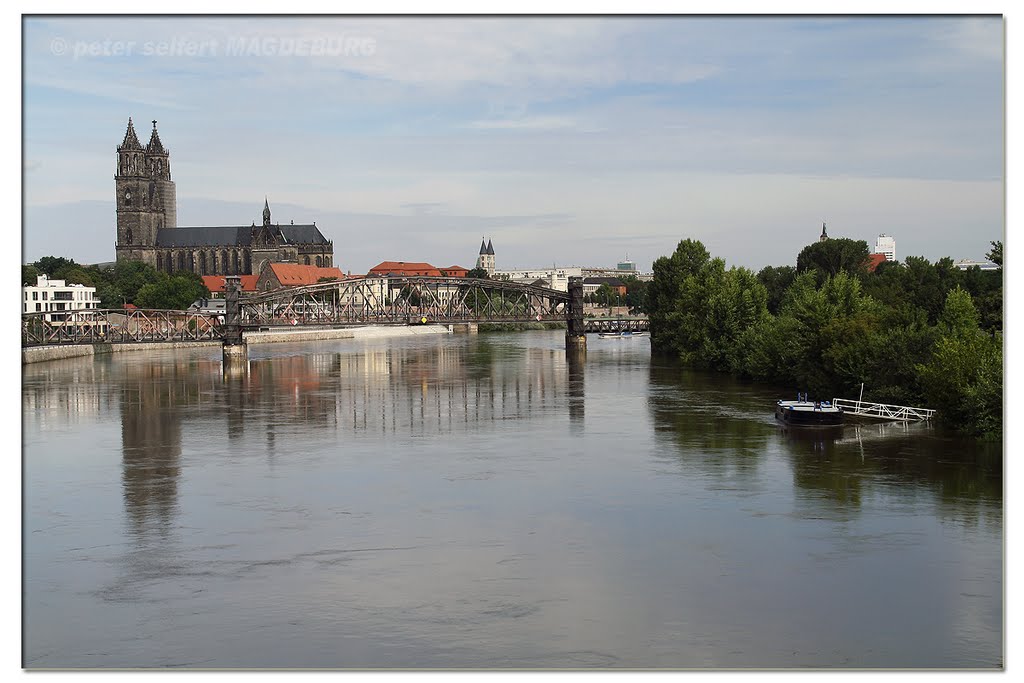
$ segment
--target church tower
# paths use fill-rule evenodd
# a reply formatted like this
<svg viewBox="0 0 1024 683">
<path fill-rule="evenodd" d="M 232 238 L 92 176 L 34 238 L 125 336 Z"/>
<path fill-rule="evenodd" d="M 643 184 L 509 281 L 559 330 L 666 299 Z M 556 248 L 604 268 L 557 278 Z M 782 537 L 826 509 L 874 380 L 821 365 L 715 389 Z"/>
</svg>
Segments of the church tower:
<svg viewBox="0 0 1024 683">
<path fill-rule="evenodd" d="M 159 229 L 176 226 L 176 196 L 174 184 L 170 179 L 169 152 L 163 146 L 157 133 L 155 120 L 150 141 L 144 148 L 139 141 L 131 117 L 122 144 L 117 147 L 117 163 L 115 181 L 117 228 L 116 260 L 140 260 L 154 265 L 153 248 L 156 244 Z"/>
<path fill-rule="evenodd" d="M 176 228 L 176 192 L 175 185 L 170 176 L 169 151 L 164 148 L 158 134 L 157 127 L 157 120 L 152 120 L 153 128 L 150 140 L 146 147 L 146 163 L 149 177 L 154 186 L 154 193 L 159 202 L 158 207 L 163 213 L 163 222 L 161 228 Z"/>
<path fill-rule="evenodd" d="M 493 276 L 495 269 L 495 253 L 492 245 L 489 240 L 485 243 L 482 238 L 481 246 L 477 262 L 476 267 L 486 270 L 489 276 Z"/>
</svg>

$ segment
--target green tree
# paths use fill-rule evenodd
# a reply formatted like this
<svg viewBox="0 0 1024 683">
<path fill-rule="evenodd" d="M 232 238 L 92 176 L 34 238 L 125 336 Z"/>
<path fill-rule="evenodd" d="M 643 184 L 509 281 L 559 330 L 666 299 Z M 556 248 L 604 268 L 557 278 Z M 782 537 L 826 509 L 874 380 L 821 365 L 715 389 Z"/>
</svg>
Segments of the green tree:
<svg viewBox="0 0 1024 683">
<path fill-rule="evenodd" d="M 626 293 L 624 303 L 629 309 L 629 312 L 634 315 L 646 312 L 646 293 L 648 282 L 640 280 L 635 274 L 621 278 L 626 287 Z"/>
<path fill-rule="evenodd" d="M 681 300 L 684 295 L 683 284 L 689 278 L 693 278 L 710 259 L 710 255 L 702 243 L 695 240 L 687 239 L 680 242 L 671 256 L 658 258 L 653 264 L 654 277 L 647 289 L 647 306 L 650 325 L 652 348 L 661 352 L 680 354 L 684 352 L 686 345 L 680 334 L 686 315 L 685 307 Z"/>
<path fill-rule="evenodd" d="M 742 365 L 739 349 L 746 330 L 757 325 L 767 317 L 767 291 L 752 272 L 744 268 L 726 268 L 723 259 L 712 259 L 700 242 L 686 240 L 680 243 L 672 257 L 659 259 L 654 263 L 655 275 L 648 288 L 648 310 L 651 321 L 652 347 L 659 351 L 672 353 L 690 366 L 726 370 L 735 369 Z"/>
<path fill-rule="evenodd" d="M 162 273 L 156 282 L 143 285 L 138 291 L 135 297 L 135 304 L 140 308 L 152 309 L 185 310 L 197 299 L 210 297 L 210 292 L 203 282 L 201 277 L 193 273 L 183 272 L 168 276 Z"/>
<path fill-rule="evenodd" d="M 797 272 L 793 266 L 784 266 L 778 267 L 768 266 L 758 271 L 757 278 L 766 289 L 767 295 L 767 306 L 769 313 L 778 314 L 786 289 L 794 282 Z"/>
<path fill-rule="evenodd" d="M 44 256 L 33 264 L 40 273 L 46 273 L 50 278 L 59 279 L 58 273 L 63 269 L 68 267 L 77 265 L 74 260 L 63 257 Z"/>
<path fill-rule="evenodd" d="M 118 289 L 127 301 L 143 307 L 136 300 L 137 294 L 144 285 L 158 283 L 164 274 L 160 273 L 153 267 L 145 263 L 137 261 L 118 261 L 111 272 L 111 284 Z"/>
<path fill-rule="evenodd" d="M 929 407 L 935 408 L 943 422 L 965 433 L 996 439 L 1002 436 L 1002 379 L 1003 371 L 1001 334 L 989 335 L 977 326 L 978 315 L 968 294 L 959 288 L 948 295 L 937 329 L 942 333 L 928 362 L 918 366 L 922 386 Z"/>
<path fill-rule="evenodd" d="M 878 309 L 873 300 L 862 293 L 860 280 L 844 271 L 827 279 L 819 289 L 815 285 L 817 274 L 810 270 L 797 277 L 783 303 L 782 316 L 793 318 L 795 323 L 786 327 L 794 336 L 780 341 L 795 347 L 797 360 L 792 367 L 792 377 L 798 387 L 821 396 L 834 396 L 848 389 L 849 384 L 860 374 L 851 353 L 843 354 L 838 347 L 848 344 L 873 328 Z M 848 361 L 845 368 L 836 367 L 836 360 L 841 357 Z"/>
<path fill-rule="evenodd" d="M 986 259 L 1002 268 L 1003 262 L 1003 245 L 1002 241 L 994 241 L 990 242 L 992 249 L 986 253 Z"/>
<path fill-rule="evenodd" d="M 22 286 L 35 286 L 38 282 L 37 278 L 41 273 L 35 265 L 30 264 L 26 265 L 22 265 Z"/>
<path fill-rule="evenodd" d="M 945 304 L 939 317 L 938 326 L 940 332 L 943 336 L 960 337 L 970 335 L 979 330 L 979 316 L 970 294 L 958 286 L 955 290 L 949 292 L 946 298 Z"/>
<path fill-rule="evenodd" d="M 610 306 L 617 301 L 618 296 L 611 286 L 606 283 L 602 283 L 594 293 L 593 298 L 594 303 L 605 306 Z"/>
<path fill-rule="evenodd" d="M 853 274 L 865 272 L 869 256 L 868 245 L 864 240 L 853 240 L 845 238 L 836 238 L 814 243 L 805 247 L 798 256 L 796 269 L 797 273 L 804 273 L 808 271 L 814 271 L 818 273 L 818 281 L 823 282 L 825 278 L 837 276 L 841 270 Z"/>
<path fill-rule="evenodd" d="M 474 268 L 467 271 L 466 278 L 484 279 L 491 279 L 486 269 L 482 268 Z"/>
</svg>

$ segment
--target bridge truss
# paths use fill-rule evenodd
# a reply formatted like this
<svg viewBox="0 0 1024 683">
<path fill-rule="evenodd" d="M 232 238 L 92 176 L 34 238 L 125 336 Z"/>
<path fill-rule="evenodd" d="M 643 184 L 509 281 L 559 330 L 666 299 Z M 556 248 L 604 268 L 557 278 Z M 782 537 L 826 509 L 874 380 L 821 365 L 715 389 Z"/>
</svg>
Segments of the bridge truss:
<svg viewBox="0 0 1024 683">
<path fill-rule="evenodd" d="M 199 313 L 168 310 L 119 310 L 89 309 L 63 312 L 30 313 L 22 315 L 22 346 L 109 343 L 130 343 L 192 341 L 214 341 L 222 338 L 218 317 Z"/>
<path fill-rule="evenodd" d="M 564 321 L 567 315 L 568 293 L 542 287 L 498 280 L 436 277 L 363 277 L 302 287 L 275 290 L 239 300 L 241 327 L 309 324 L 406 324 L 425 321 L 447 323 L 490 322 Z"/>
</svg>

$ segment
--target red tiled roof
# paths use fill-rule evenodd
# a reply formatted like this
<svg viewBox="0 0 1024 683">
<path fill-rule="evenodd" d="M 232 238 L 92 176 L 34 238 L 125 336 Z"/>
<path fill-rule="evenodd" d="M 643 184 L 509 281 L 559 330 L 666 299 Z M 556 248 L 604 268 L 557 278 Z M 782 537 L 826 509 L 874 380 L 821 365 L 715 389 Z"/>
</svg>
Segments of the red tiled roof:
<svg viewBox="0 0 1024 683">
<path fill-rule="evenodd" d="M 299 286 L 315 284 L 322 278 L 335 278 L 341 281 L 347 277 L 336 267 L 321 267 L 287 263 L 270 263 L 269 265 L 282 286 Z"/>
<path fill-rule="evenodd" d="M 409 276 L 429 276 L 438 277 L 442 276 L 440 270 L 428 263 L 418 262 L 384 261 L 370 270 L 367 274 L 380 275 L 386 275 L 391 274 Z"/>
<path fill-rule="evenodd" d="M 882 263 L 886 260 L 885 254 L 878 253 L 874 253 L 869 255 L 867 264 L 867 268 L 868 272 L 872 272 Z"/>
<path fill-rule="evenodd" d="M 202 276 L 203 282 L 211 292 L 224 292 L 225 280 L 223 275 L 213 275 L 211 276 Z M 256 292 L 256 284 L 258 277 L 257 275 L 240 275 L 241 292 Z"/>
</svg>

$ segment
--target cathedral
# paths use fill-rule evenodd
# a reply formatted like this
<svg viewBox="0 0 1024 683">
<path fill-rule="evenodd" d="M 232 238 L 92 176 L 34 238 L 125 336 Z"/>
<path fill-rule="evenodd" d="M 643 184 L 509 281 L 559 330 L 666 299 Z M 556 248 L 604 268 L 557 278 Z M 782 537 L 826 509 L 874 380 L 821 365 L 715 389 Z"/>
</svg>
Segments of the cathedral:
<svg viewBox="0 0 1024 683">
<path fill-rule="evenodd" d="M 123 143 L 117 147 L 117 165 L 115 179 L 117 227 L 116 260 L 143 261 L 163 272 L 189 271 L 201 275 L 259 275 L 265 263 L 292 263 L 325 267 L 333 266 L 333 243 L 325 238 L 316 225 L 280 225 L 272 222 L 269 202 L 265 199 L 261 225 L 206 227 L 178 227 L 176 217 L 176 189 L 170 175 L 169 151 L 161 144 L 155 121 L 148 145 L 141 146 L 130 117 Z"/>
</svg>

